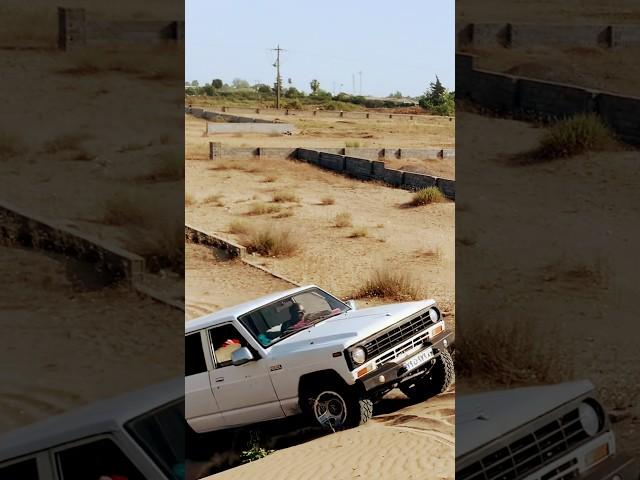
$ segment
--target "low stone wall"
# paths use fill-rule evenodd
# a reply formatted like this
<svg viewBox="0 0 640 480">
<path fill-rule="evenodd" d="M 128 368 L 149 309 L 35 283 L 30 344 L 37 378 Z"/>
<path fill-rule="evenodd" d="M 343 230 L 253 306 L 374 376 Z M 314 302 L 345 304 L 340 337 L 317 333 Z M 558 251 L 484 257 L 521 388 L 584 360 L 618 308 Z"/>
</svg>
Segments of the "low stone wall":
<svg viewBox="0 0 640 480">
<path fill-rule="evenodd" d="M 559 47 L 614 48 L 637 48 L 640 44 L 640 25 L 551 25 L 500 23 L 467 23 L 456 25 L 456 39 L 458 48 L 482 48 L 493 47 L 516 48 L 528 48 L 540 46 Z"/>
<path fill-rule="evenodd" d="M 498 113 L 508 114 L 521 119 L 535 118 L 558 119 L 581 113 L 597 113 L 622 141 L 635 145 L 640 145 L 640 128 L 637 118 L 640 105 L 640 98 L 616 95 L 577 86 L 503 74 L 474 68 L 474 56 L 458 53 L 456 57 L 456 99 L 470 100 L 477 105 Z"/>
<path fill-rule="evenodd" d="M 142 257 L 115 246 L 106 244 L 103 240 L 97 239 L 71 228 L 59 226 L 38 216 L 4 202 L 0 206 L 0 236 L 4 241 L 59 253 L 96 265 L 99 270 L 117 279 L 123 279 L 132 287 L 142 282 L 144 275 L 145 263 Z"/>
<path fill-rule="evenodd" d="M 66 8 L 58 7 L 58 48 L 64 50 L 94 44 L 110 44 L 116 42 L 137 43 L 162 42 L 184 42 L 184 21 L 116 21 L 92 19 L 83 8 Z"/>
</svg>

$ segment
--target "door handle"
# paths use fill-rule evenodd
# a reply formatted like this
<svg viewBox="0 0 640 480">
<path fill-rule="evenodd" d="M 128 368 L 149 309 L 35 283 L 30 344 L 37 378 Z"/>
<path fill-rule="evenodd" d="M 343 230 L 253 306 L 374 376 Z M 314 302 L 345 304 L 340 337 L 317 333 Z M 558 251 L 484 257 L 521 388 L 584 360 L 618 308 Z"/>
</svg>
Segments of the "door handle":
<svg viewBox="0 0 640 480">
<path fill-rule="evenodd" d="M 224 377 L 217 377 L 215 380 L 215 382 L 220 382 L 224 381 Z"/>
</svg>

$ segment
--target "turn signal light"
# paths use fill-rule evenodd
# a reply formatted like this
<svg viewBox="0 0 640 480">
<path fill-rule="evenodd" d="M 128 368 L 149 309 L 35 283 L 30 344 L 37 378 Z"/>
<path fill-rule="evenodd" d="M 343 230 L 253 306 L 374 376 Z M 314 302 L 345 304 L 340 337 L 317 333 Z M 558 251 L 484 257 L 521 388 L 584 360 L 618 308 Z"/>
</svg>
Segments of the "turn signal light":
<svg viewBox="0 0 640 480">
<path fill-rule="evenodd" d="M 368 372 L 368 371 L 367 367 L 364 368 L 357 372 L 358 379 L 359 378 L 367 374 Z"/>
<path fill-rule="evenodd" d="M 431 335 L 431 336 L 435 336 L 439 334 L 443 331 L 443 329 L 442 325 L 441 325 L 432 330 Z"/>
<path fill-rule="evenodd" d="M 608 443 L 604 443 L 586 454 L 585 457 L 585 463 L 587 467 L 589 467 L 598 463 L 609 455 L 609 448 Z"/>
</svg>

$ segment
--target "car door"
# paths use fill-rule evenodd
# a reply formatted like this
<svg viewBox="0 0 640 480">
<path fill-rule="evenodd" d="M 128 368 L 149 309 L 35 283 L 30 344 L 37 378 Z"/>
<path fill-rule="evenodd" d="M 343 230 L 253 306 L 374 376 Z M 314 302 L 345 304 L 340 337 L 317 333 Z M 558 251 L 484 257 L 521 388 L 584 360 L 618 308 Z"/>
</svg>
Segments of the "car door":
<svg viewBox="0 0 640 480">
<path fill-rule="evenodd" d="M 213 362 L 208 344 L 204 339 L 209 337 L 203 334 L 207 333 L 198 331 L 185 336 L 185 416 L 191 428 L 200 433 L 225 428 L 225 423 L 220 408 L 214 396 L 211 383 L 210 372 L 213 368 Z"/>
<path fill-rule="evenodd" d="M 284 414 L 272 383 L 268 364 L 232 323 L 227 323 L 208 330 L 207 337 L 214 361 L 214 368 L 210 373 L 213 392 L 223 416 L 227 427 L 231 427 L 284 417 Z M 254 360 L 239 366 L 231 365 L 231 353 L 241 347 L 247 347 L 253 352 Z"/>
</svg>

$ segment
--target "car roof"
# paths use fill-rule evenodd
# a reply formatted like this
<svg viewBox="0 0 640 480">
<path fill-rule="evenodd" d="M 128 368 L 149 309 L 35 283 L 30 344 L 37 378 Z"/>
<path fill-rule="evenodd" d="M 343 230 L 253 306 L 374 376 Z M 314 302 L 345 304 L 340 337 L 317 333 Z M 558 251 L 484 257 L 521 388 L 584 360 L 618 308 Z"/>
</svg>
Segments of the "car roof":
<svg viewBox="0 0 640 480">
<path fill-rule="evenodd" d="M 273 293 L 240 304 L 225 308 L 190 321 L 185 323 L 185 335 L 216 324 L 224 320 L 231 318 L 235 318 L 262 306 L 273 302 L 283 297 L 289 296 L 314 288 L 320 288 L 313 285 L 308 285 Z"/>
<path fill-rule="evenodd" d="M 184 394 L 184 377 L 180 376 L 170 380 L 155 384 L 136 391 L 92 403 L 15 430 L 0 436 L 0 462 L 30 454 L 84 438 L 95 435 L 117 431 L 128 421 L 163 405 L 182 398 Z"/>
</svg>

